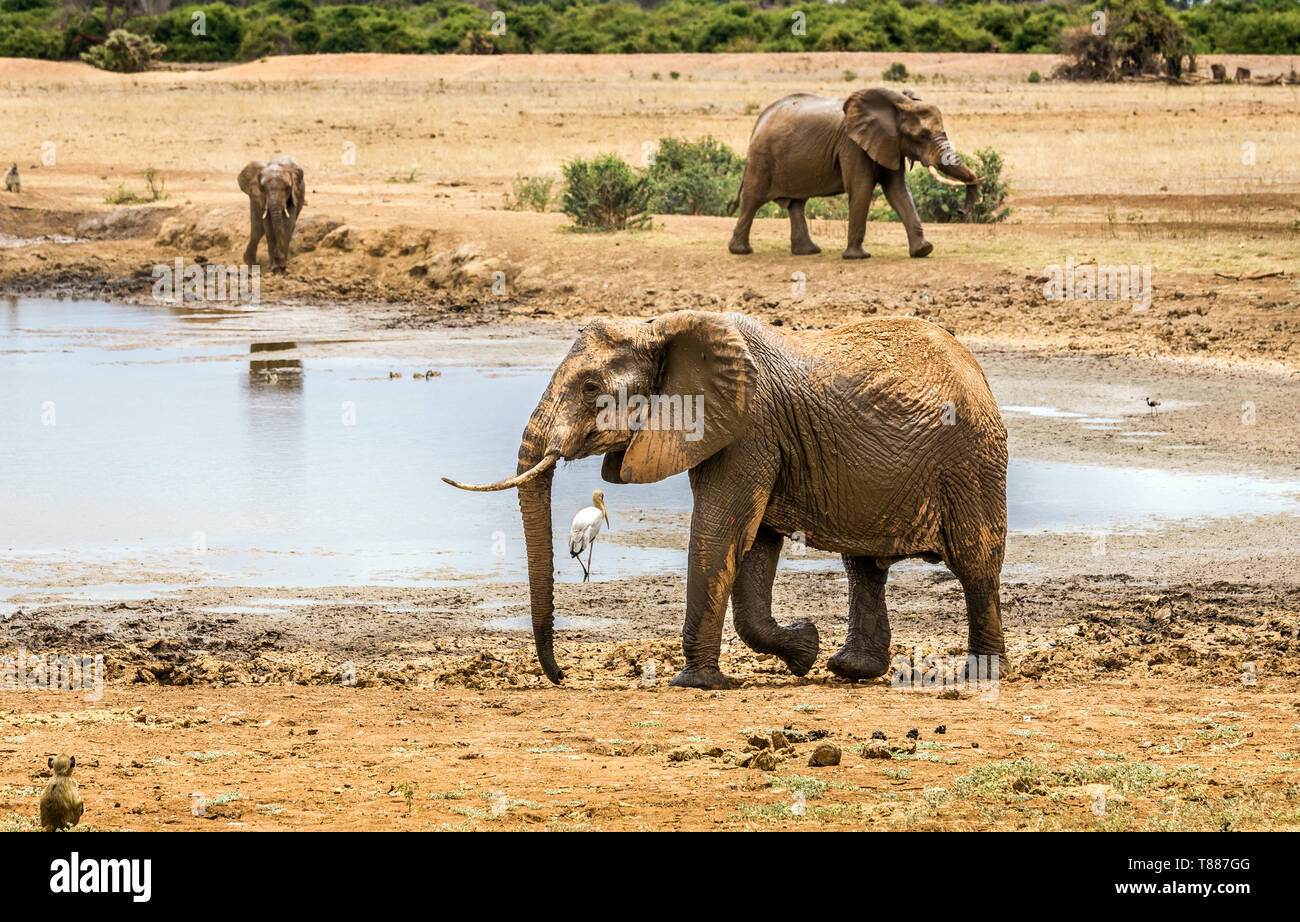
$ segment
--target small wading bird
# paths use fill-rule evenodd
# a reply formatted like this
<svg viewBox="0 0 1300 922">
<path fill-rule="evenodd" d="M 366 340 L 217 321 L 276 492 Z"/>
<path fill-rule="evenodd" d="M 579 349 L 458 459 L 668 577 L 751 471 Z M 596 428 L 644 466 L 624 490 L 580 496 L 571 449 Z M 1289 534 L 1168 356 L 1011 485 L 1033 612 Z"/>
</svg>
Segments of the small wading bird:
<svg viewBox="0 0 1300 922">
<path fill-rule="evenodd" d="M 571 527 L 569 539 L 570 556 L 577 559 L 584 572 L 583 582 L 589 581 L 591 565 L 591 553 L 594 542 L 601 529 L 601 519 L 609 526 L 608 514 L 605 505 L 603 491 L 595 490 L 592 495 L 593 505 L 582 509 L 575 515 Z M 588 555 L 587 564 L 583 564 L 581 554 L 585 551 Z"/>
<path fill-rule="evenodd" d="M 1155 400 L 1149 396 L 1145 398 L 1146 405 L 1150 408 L 1151 413 L 1154 414 L 1156 410 L 1161 404 L 1159 400 Z"/>
</svg>

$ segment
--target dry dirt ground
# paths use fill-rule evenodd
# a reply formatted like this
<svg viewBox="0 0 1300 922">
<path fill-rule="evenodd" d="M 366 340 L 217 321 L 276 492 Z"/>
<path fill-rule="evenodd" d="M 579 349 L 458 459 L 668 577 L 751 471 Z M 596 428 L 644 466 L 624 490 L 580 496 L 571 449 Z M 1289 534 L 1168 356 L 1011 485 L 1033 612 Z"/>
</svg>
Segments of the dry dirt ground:
<svg viewBox="0 0 1300 922">
<path fill-rule="evenodd" d="M 740 150 L 760 106 L 795 89 L 837 94 L 874 79 L 894 55 L 518 58 L 286 58 L 215 70 L 119 77 L 68 64 L 0 60 L 0 115 L 9 127 L 0 158 L 20 162 L 22 194 L 0 194 L 0 291 L 147 301 L 152 265 L 179 257 L 232 264 L 242 250 L 246 210 L 233 177 L 246 160 L 290 152 L 308 171 L 307 209 L 288 276 L 263 278 L 264 312 L 249 319 L 286 334 L 328 328 L 415 353 L 452 327 L 478 326 L 485 337 L 567 337 L 580 319 L 601 313 L 647 316 L 680 306 L 739 310 L 798 329 L 899 312 L 932 318 L 975 346 L 1004 403 L 1112 407 L 1114 394 L 1178 393 L 1160 420 L 1170 439 L 1136 443 L 1032 417 L 1010 421 L 1012 455 L 1297 477 L 1299 193 L 1297 87 L 1027 84 L 1028 71 L 1050 72 L 1052 59 L 988 55 L 903 56 L 922 96 L 939 103 L 958 148 L 994 147 L 1006 156 L 1013 216 L 1001 226 L 927 226 L 936 253 L 910 261 L 897 223 L 868 226 L 869 262 L 841 262 L 842 222 L 814 221 L 820 257 L 790 257 L 782 221 L 758 222 L 752 257 L 727 255 L 728 218 L 656 217 L 653 230 L 617 235 L 572 233 L 563 215 L 505 208 L 515 174 L 557 174 L 564 159 L 611 149 L 634 161 L 659 137 L 713 134 Z M 740 688 L 716 694 L 663 687 L 680 665 L 682 577 L 558 585 L 558 607 L 575 621 L 556 641 L 569 679 L 557 690 L 538 674 L 525 632 L 485 630 L 480 606 L 525 600 L 518 583 L 410 590 L 368 586 L 318 590 L 289 617 L 207 612 L 268 595 L 268 589 L 184 585 L 155 599 L 81 606 L 34 600 L 4 626 L 3 651 L 102 653 L 108 682 L 102 697 L 0 690 L 0 819 L 6 829 L 31 829 L 48 753 L 75 752 L 90 828 L 716 829 L 1292 829 L 1300 827 L 1300 560 L 1294 516 L 1200 522 L 1122 537 L 1098 560 L 1082 538 L 1021 534 L 1010 543 L 1004 585 L 1011 666 L 993 694 L 842 684 L 823 669 L 846 630 L 843 574 L 784 569 L 777 580 L 777 617 L 818 623 L 824 658 L 803 681 L 727 636 L 722 664 Z M 956 653 L 965 639 L 959 587 L 941 568 L 897 568 L 890 578 L 896 653 Z M 1153 266 L 1151 308 L 1106 301 L 1045 302 L 1040 277 L 1065 262 Z M 150 166 L 165 178 L 166 200 L 115 210 L 103 200 L 121 184 L 139 194 Z M 680 547 L 686 523 L 671 520 L 639 539 Z M 1287 59 L 1223 60 L 1263 73 L 1287 71 Z M 838 766 L 809 766 L 814 748 L 839 746 Z M 1267 424 L 1243 428 L 1238 415 L 1248 399 Z"/>
</svg>

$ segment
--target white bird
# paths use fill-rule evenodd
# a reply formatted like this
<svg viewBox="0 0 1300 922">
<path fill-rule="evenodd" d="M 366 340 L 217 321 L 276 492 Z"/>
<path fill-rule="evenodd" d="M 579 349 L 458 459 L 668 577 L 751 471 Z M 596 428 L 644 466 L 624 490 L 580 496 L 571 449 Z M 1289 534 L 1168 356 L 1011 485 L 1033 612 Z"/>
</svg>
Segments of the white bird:
<svg viewBox="0 0 1300 922">
<path fill-rule="evenodd" d="M 605 505 L 603 491 L 595 490 L 592 495 L 593 505 L 582 509 L 575 515 L 571 527 L 569 539 L 570 556 L 577 559 L 584 572 L 584 582 L 589 581 L 591 561 L 591 553 L 594 542 L 601 529 L 601 519 L 609 526 L 608 514 Z M 583 564 L 581 555 L 584 551 L 588 553 L 587 564 Z"/>
</svg>

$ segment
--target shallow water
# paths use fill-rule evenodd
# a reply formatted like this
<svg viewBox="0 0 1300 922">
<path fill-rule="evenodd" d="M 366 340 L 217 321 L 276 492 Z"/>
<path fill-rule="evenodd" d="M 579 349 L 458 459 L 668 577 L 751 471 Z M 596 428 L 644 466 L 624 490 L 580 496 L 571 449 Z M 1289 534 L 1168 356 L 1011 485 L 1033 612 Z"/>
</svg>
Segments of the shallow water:
<svg viewBox="0 0 1300 922">
<path fill-rule="evenodd" d="M 4 471 L 0 515 L 0 551 L 38 561 L 45 553 L 114 563 L 140 558 L 187 570 L 193 581 L 245 585 L 429 584 L 460 579 L 518 580 L 527 576 L 521 525 L 515 493 L 469 494 L 442 484 L 440 475 L 485 481 L 513 473 L 519 436 L 550 375 L 550 368 L 478 368 L 447 364 L 455 355 L 428 355 L 417 364 L 370 358 L 295 358 L 290 343 L 249 342 L 237 347 L 138 346 L 152 330 L 219 326 L 223 319 L 186 310 L 96 303 L 19 300 L 0 304 L 0 470 Z M 1145 528 L 1176 519 L 1298 511 L 1300 486 L 1254 478 L 1016 459 L 1009 470 L 1010 528 L 1070 532 Z M 684 474 L 654 485 L 610 485 L 600 481 L 598 457 L 560 466 L 555 478 L 556 562 L 564 580 L 582 578 L 560 545 L 574 511 L 589 504 L 591 489 L 604 489 L 614 530 L 623 534 L 658 521 L 679 522 L 691 499 Z M 602 543 L 595 548 L 596 579 L 684 569 L 685 551 Z M 410 375 L 427 367 L 441 370 L 440 377 L 415 381 Z M 791 566 L 825 568 L 825 560 L 795 560 Z M 1073 426 L 1085 414 L 1051 413 Z"/>
</svg>

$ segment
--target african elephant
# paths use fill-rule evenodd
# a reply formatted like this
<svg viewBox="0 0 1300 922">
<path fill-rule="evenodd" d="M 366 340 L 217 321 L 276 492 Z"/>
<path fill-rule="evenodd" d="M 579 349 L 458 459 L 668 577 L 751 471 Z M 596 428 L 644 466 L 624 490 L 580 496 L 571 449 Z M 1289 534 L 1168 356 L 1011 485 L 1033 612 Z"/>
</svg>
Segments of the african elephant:
<svg viewBox="0 0 1300 922">
<path fill-rule="evenodd" d="M 284 272 L 289 254 L 289 245 L 298 217 L 305 202 L 305 183 L 303 170 L 291 157 L 283 156 L 270 161 L 251 161 L 238 175 L 239 188 L 250 198 L 250 236 L 243 258 L 244 264 L 252 265 L 256 263 L 258 245 L 263 235 L 267 237 L 267 249 L 273 272 Z"/>
<path fill-rule="evenodd" d="M 781 657 L 795 675 L 806 675 L 819 652 L 818 631 L 805 621 L 782 627 L 771 616 L 771 588 L 784 537 L 799 532 L 808 546 L 841 553 L 849 578 L 850 625 L 847 642 L 827 663 L 832 672 L 850 679 L 877 678 L 889 669 L 890 630 L 883 592 L 890 564 L 912 556 L 946 564 L 965 589 L 970 654 L 1005 654 L 999 607 L 999 583 L 1006 536 L 1006 431 L 984 375 L 971 353 L 940 327 L 916 318 L 875 318 L 824 332 L 789 333 L 735 313 L 677 311 L 646 322 L 606 318 L 587 324 L 555 372 L 523 432 L 516 476 L 492 484 L 455 486 L 476 491 L 518 488 L 527 546 L 533 634 L 541 667 L 555 684 L 563 678 L 553 654 L 553 553 L 550 490 L 555 462 L 603 454 L 602 478 L 611 483 L 649 483 L 688 470 L 694 504 L 689 546 L 683 668 L 671 684 L 704 688 L 728 687 L 718 661 L 728 596 L 737 633 L 752 649 Z"/>
<path fill-rule="evenodd" d="M 966 199 L 959 213 L 965 215 L 977 198 L 980 180 L 961 160 L 946 135 L 938 107 L 920 101 L 914 94 L 885 88 L 860 90 L 841 100 L 804 93 L 793 94 L 770 104 L 761 114 L 752 132 L 741 186 L 728 211 L 739 202 L 742 208 L 728 248 L 734 254 L 750 254 L 749 234 L 756 211 L 771 200 L 788 209 L 791 226 L 791 252 L 796 255 L 815 254 L 821 249 L 811 240 L 803 211 L 807 198 L 848 193 L 849 231 L 843 259 L 867 258 L 870 254 L 863 247 L 867 218 L 876 184 L 882 185 L 887 200 L 905 226 L 911 257 L 927 257 L 934 247 L 926 240 L 906 179 L 906 167 L 920 160 L 941 183 L 966 186 Z"/>
</svg>

